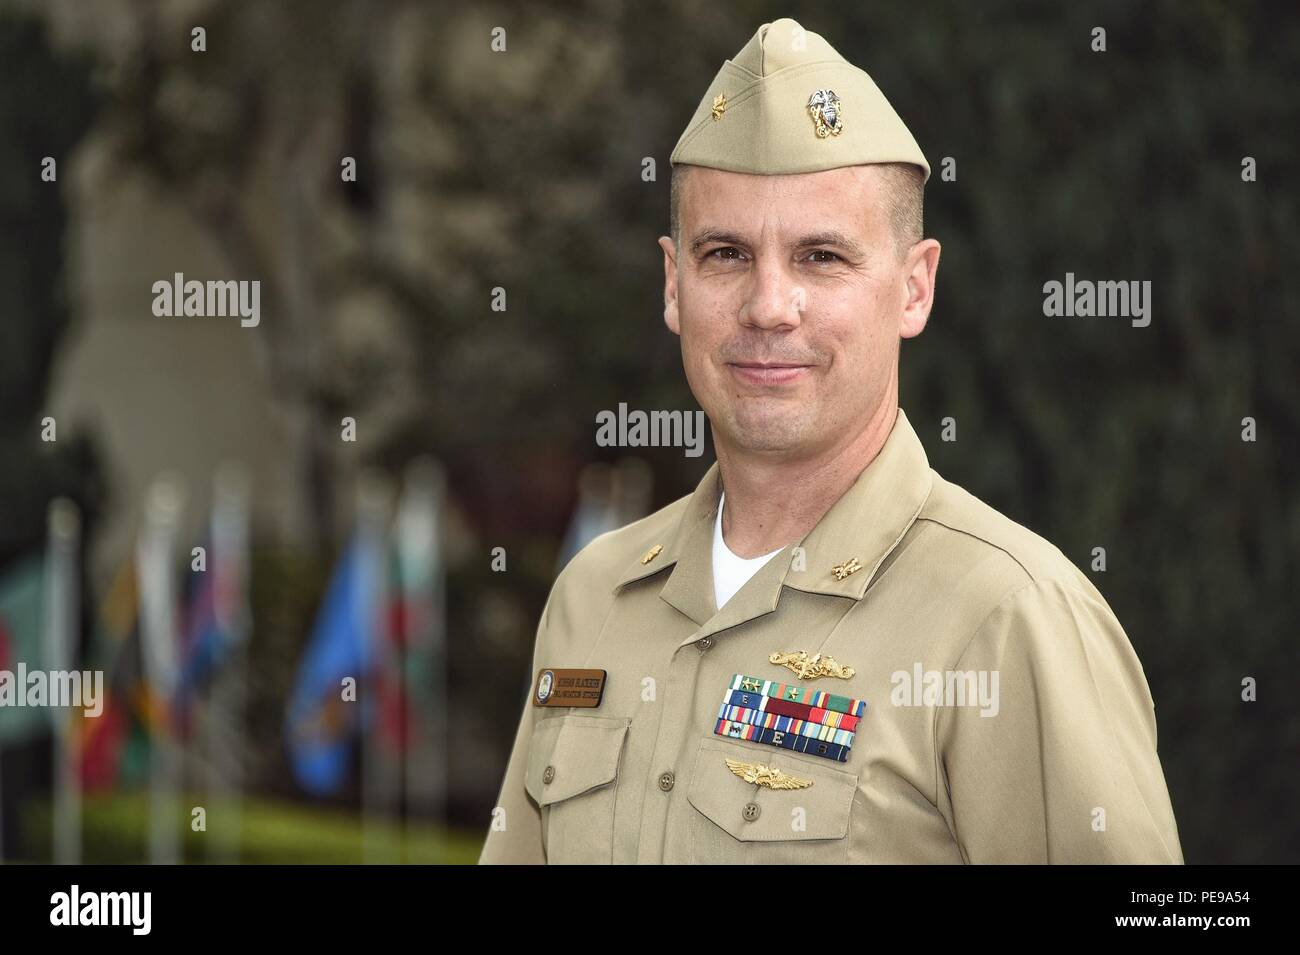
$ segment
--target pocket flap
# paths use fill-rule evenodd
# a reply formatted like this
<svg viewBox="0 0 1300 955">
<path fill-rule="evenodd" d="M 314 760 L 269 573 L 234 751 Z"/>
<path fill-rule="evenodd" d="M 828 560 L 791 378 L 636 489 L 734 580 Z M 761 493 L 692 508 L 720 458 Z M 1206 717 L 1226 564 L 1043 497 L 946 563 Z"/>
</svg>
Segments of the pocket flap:
<svg viewBox="0 0 1300 955">
<path fill-rule="evenodd" d="M 738 743 L 718 737 L 706 737 L 700 743 L 688 800 L 694 808 L 739 841 L 769 841 L 835 839 L 846 837 L 857 783 L 856 775 L 812 757 L 796 758 L 775 747 Z M 773 789 L 746 782 L 728 767 L 726 758 L 773 767 L 793 776 L 812 781 L 812 785 L 802 789 Z M 752 803 L 757 807 L 757 815 L 745 808 Z"/>
<path fill-rule="evenodd" d="M 525 784 L 526 791 L 541 807 L 579 795 L 616 779 L 624 741 L 630 721 L 626 718 L 598 717 L 582 715 L 540 718 L 534 729 Z"/>
</svg>

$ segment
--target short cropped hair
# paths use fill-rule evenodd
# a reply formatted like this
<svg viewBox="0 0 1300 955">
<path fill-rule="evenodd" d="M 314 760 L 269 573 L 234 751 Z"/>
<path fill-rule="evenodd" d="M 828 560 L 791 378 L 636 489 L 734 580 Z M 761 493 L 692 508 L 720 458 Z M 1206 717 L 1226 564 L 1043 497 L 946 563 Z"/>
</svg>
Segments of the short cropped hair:
<svg viewBox="0 0 1300 955">
<path fill-rule="evenodd" d="M 897 253 L 901 258 L 912 245 L 923 238 L 923 215 L 924 171 L 912 163 L 876 163 L 884 175 L 885 188 L 890 205 L 889 216 Z M 670 235 L 675 245 L 680 247 L 680 197 L 683 186 L 683 177 L 690 166 L 684 164 L 673 167 L 670 185 Z"/>
</svg>

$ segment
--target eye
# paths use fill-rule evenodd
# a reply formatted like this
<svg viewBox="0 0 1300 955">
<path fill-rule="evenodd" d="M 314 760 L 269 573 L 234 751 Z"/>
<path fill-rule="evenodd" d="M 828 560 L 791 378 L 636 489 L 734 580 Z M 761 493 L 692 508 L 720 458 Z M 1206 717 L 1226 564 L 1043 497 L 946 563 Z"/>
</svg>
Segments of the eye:
<svg viewBox="0 0 1300 955">
<path fill-rule="evenodd" d="M 705 258 L 713 258 L 725 261 L 734 261 L 739 260 L 742 255 L 739 249 L 731 246 L 726 247 L 721 247 L 707 252 Z"/>
<path fill-rule="evenodd" d="M 809 257 L 816 264 L 830 264 L 834 262 L 843 261 L 840 256 L 832 252 L 825 250 L 816 250 L 810 253 Z M 823 259 L 815 259 L 816 256 L 823 256 L 828 257 Z"/>
</svg>

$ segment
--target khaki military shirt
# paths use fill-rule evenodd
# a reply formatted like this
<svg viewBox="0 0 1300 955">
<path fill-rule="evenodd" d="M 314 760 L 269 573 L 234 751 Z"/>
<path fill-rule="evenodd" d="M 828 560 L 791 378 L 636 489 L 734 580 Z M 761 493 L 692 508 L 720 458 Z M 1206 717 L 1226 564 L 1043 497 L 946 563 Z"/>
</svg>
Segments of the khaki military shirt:
<svg viewBox="0 0 1300 955">
<path fill-rule="evenodd" d="M 1181 847 L 1158 755 L 1154 707 L 1141 665 L 1116 617 L 1091 582 L 1052 545 L 935 473 L 902 410 L 881 452 L 808 534 L 762 567 L 720 611 L 713 605 L 712 532 L 721 487 L 716 463 L 691 495 L 587 545 L 559 575 L 539 623 L 533 659 L 533 691 L 542 669 L 593 668 L 608 671 L 600 704 L 589 708 L 524 706 L 481 863 L 1182 863 Z M 754 725 L 723 719 L 729 713 L 777 719 L 762 708 L 774 698 L 851 703 L 814 711 L 834 722 L 863 704 L 846 748 L 844 730 L 785 720 L 787 748 L 743 736 Z M 853 671 L 802 678 L 771 655 L 800 653 Z M 724 710 L 725 700 L 755 704 L 749 710 Z"/>
</svg>

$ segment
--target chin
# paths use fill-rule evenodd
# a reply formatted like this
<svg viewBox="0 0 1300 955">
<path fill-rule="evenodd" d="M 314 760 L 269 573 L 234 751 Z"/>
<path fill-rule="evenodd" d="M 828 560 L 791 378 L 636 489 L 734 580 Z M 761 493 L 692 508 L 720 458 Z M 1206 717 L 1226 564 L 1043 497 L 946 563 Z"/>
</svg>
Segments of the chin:
<svg viewBox="0 0 1300 955">
<path fill-rule="evenodd" d="M 813 436 L 805 422 L 784 418 L 767 418 L 760 420 L 747 420 L 733 421 L 730 437 L 735 446 L 751 451 L 778 452 L 795 450 L 807 444 Z"/>
</svg>

